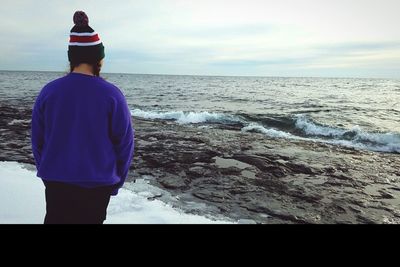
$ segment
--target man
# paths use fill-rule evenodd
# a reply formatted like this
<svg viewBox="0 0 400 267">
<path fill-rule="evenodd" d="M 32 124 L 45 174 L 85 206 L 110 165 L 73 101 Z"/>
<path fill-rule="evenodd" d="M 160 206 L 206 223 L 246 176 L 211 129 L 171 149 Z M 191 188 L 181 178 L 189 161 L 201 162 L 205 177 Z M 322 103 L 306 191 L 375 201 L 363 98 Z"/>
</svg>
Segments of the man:
<svg viewBox="0 0 400 267">
<path fill-rule="evenodd" d="M 106 81 L 99 76 L 104 56 L 104 47 L 97 33 L 90 27 L 87 15 L 81 11 L 76 11 L 73 18 L 75 25 L 71 30 L 68 54 L 71 70 L 69 74 L 51 82 L 44 87 L 37 98 L 33 108 L 31 137 L 32 141 L 32 149 L 35 159 L 38 177 L 42 178 L 46 188 L 46 211 L 45 224 L 62 223 L 79 223 L 102 224 L 106 218 L 106 211 L 111 195 L 116 195 L 126 179 L 133 155 L 134 145 L 134 131 L 131 124 L 131 115 L 125 99 L 122 93 L 117 87 Z"/>
</svg>

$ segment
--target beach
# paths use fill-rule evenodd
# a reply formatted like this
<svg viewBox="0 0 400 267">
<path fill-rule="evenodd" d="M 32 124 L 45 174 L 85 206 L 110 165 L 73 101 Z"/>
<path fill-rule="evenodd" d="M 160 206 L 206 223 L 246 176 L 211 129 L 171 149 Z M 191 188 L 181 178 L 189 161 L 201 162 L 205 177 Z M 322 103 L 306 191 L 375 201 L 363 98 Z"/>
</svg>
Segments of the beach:
<svg viewBox="0 0 400 267">
<path fill-rule="evenodd" d="M 399 201 L 400 191 L 400 159 L 398 154 L 369 151 L 313 141 L 297 140 L 269 137 L 263 134 L 243 131 L 233 126 L 210 128 L 181 124 L 173 121 L 132 117 L 136 133 L 136 150 L 132 166 L 127 179 L 126 187 L 139 182 L 147 183 L 161 190 L 149 197 L 153 200 L 158 200 L 184 211 L 188 214 L 229 218 L 233 222 L 240 220 L 257 223 L 389 223 L 400 223 Z M 30 121 L 31 107 L 24 105 L 15 106 L 1 100 L 0 107 L 1 118 L 0 123 L 1 148 L 0 161 L 14 161 L 23 163 L 34 164 L 30 146 Z"/>
</svg>

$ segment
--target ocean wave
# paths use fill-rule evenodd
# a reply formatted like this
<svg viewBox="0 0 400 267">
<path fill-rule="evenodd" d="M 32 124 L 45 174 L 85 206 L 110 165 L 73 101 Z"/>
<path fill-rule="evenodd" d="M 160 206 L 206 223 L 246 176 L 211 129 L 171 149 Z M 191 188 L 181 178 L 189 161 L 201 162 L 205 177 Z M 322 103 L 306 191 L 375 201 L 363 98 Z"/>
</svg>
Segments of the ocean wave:
<svg viewBox="0 0 400 267">
<path fill-rule="evenodd" d="M 307 137 L 323 137 L 333 139 L 328 142 L 330 143 L 350 147 L 354 147 L 376 151 L 389 152 L 400 152 L 400 134 L 394 133 L 380 133 L 368 132 L 364 130 L 359 126 L 355 126 L 350 129 L 345 129 L 322 125 L 315 122 L 303 115 L 296 116 L 295 125 L 296 128 L 302 130 Z"/>
<path fill-rule="evenodd" d="M 206 111 L 200 112 L 195 112 L 173 111 L 166 112 L 158 111 L 146 111 L 138 109 L 133 109 L 135 110 L 131 110 L 131 115 L 137 117 L 148 119 L 152 119 L 171 120 L 175 121 L 180 124 L 190 124 L 209 123 L 232 124 L 239 124 L 243 122 L 241 118 L 232 115 L 219 113 L 207 112 Z"/>
<path fill-rule="evenodd" d="M 296 128 L 303 130 L 305 134 L 315 136 L 322 136 L 334 138 L 339 138 L 345 140 L 355 140 L 361 142 L 367 142 L 379 144 L 388 144 L 392 143 L 396 144 L 400 144 L 400 135 L 396 133 L 378 133 L 368 132 L 364 130 L 359 126 L 355 126 L 350 129 L 344 129 L 321 125 L 312 121 L 312 120 L 303 115 L 297 116 L 295 124 Z"/>
<path fill-rule="evenodd" d="M 302 115 L 296 115 L 295 120 L 295 126 L 296 128 L 301 130 L 307 135 L 319 136 L 330 137 L 334 137 L 343 136 L 347 131 L 343 129 L 340 129 L 327 126 L 319 125 L 307 118 L 305 115 L 301 114 Z"/>
<path fill-rule="evenodd" d="M 294 140 L 309 141 L 328 144 L 351 148 L 381 152 L 400 153 L 400 136 L 393 134 L 373 134 L 364 132 L 360 130 L 358 134 L 354 139 L 350 140 L 342 139 L 338 138 L 334 139 L 322 139 L 316 136 L 304 136 L 306 137 L 299 136 L 286 132 L 275 129 L 265 127 L 256 123 L 252 123 L 247 126 L 242 128 L 242 132 L 251 132 L 260 133 L 265 135 L 269 137 L 289 139 Z M 330 133 L 335 133 L 340 131 L 332 131 L 336 129 L 329 129 Z"/>
<path fill-rule="evenodd" d="M 242 128 L 241 131 L 244 132 L 252 132 L 261 133 L 266 135 L 270 137 L 279 138 L 295 139 L 299 139 L 300 138 L 289 133 L 271 128 L 266 128 L 263 126 L 256 123 L 250 123 L 249 125 Z"/>
<path fill-rule="evenodd" d="M 277 114 L 266 115 L 264 114 L 249 114 L 239 113 L 238 115 L 245 120 L 247 124 L 252 124 L 262 125 L 269 128 L 275 129 L 279 129 L 282 131 L 289 132 L 294 127 L 293 124 L 293 119 L 290 117 Z"/>
<path fill-rule="evenodd" d="M 181 124 L 209 124 L 238 125 L 242 132 L 247 132 L 260 133 L 269 137 L 278 138 L 317 142 L 372 151 L 400 153 L 400 134 L 394 133 L 380 133 L 368 132 L 357 126 L 350 129 L 337 128 L 320 124 L 303 114 L 291 118 L 285 117 L 279 117 L 275 118 L 252 115 L 238 114 L 236 115 L 203 111 L 199 112 L 169 111 L 147 111 L 139 109 L 135 109 L 130 111 L 132 116 L 149 119 L 171 120 Z"/>
</svg>

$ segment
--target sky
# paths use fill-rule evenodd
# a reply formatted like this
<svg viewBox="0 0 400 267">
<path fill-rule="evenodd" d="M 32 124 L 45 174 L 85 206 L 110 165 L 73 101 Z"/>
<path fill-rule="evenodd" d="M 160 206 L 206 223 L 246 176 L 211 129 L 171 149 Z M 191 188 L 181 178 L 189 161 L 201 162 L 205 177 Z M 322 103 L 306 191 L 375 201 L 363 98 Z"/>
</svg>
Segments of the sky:
<svg viewBox="0 0 400 267">
<path fill-rule="evenodd" d="M 3 40 L 0 44 L 0 70 L 30 70 L 65 71 L 69 68 L 67 55 L 69 32 L 73 25 L 72 16 L 77 9 L 88 13 L 90 26 L 98 32 L 106 50 L 103 72 L 193 75 L 220 75 L 314 77 L 355 77 L 400 78 L 400 17 L 398 13 L 400 2 L 396 0 L 203 0 L 158 0 L 114 1 L 96 0 L 76 1 L 19 0 L 3 2 L 0 12 L 0 34 Z"/>
</svg>

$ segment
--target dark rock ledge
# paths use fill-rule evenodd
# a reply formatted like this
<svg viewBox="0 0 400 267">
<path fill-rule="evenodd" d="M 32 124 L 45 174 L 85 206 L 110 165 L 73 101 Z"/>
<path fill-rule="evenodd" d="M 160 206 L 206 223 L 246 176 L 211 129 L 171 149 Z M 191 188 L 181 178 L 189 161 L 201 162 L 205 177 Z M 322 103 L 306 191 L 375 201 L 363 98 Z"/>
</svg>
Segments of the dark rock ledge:
<svg viewBox="0 0 400 267">
<path fill-rule="evenodd" d="M 202 128 L 181 125 L 165 121 L 152 121 L 133 118 L 136 131 L 136 152 L 128 180 L 138 179 L 144 176 L 151 177 L 150 183 L 166 190 L 180 199 L 178 206 L 186 211 L 202 214 L 223 215 L 234 219 L 250 219 L 260 223 L 400 223 L 400 155 L 363 151 L 309 142 L 268 138 L 260 134 L 244 133 L 234 129 Z M 30 123 L 31 111 L 29 105 L 10 105 L 0 101 L 0 161 L 16 161 L 34 164 L 30 144 Z M 209 210 L 201 208 L 196 209 L 186 203 L 205 203 Z"/>
</svg>

